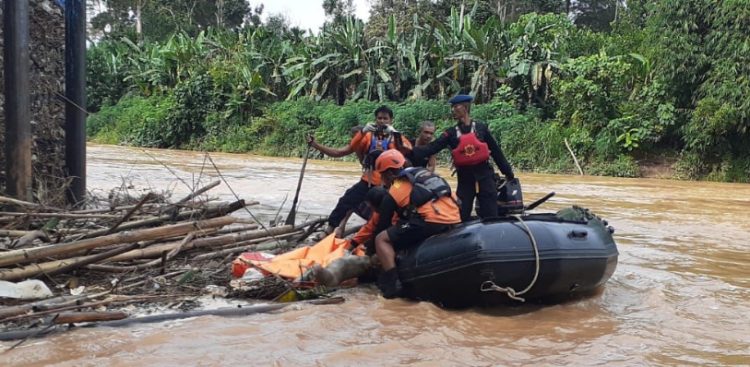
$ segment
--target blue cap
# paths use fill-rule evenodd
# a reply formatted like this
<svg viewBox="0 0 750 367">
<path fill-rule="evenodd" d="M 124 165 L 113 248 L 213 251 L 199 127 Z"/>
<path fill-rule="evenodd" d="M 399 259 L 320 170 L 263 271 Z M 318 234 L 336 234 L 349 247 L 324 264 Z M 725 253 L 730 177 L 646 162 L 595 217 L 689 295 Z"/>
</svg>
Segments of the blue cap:
<svg viewBox="0 0 750 367">
<path fill-rule="evenodd" d="M 450 99 L 449 102 L 451 105 L 461 103 L 471 102 L 473 101 L 473 97 L 471 95 L 459 94 Z"/>
</svg>

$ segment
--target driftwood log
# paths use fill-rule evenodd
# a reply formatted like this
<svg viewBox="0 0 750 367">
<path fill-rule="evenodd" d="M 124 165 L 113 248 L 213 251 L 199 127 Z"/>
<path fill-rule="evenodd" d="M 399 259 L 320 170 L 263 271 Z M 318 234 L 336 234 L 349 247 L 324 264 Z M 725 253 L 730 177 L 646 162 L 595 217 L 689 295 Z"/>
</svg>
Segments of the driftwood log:
<svg viewBox="0 0 750 367">
<path fill-rule="evenodd" d="M 158 217 L 125 223 L 112 231 L 119 232 L 139 228 L 159 225 L 165 222 L 201 219 L 206 219 L 215 217 L 224 216 L 246 206 L 257 205 L 259 202 L 252 202 L 246 203 L 243 199 L 232 203 L 204 209 L 194 210 L 180 213 L 176 216 L 168 215 L 163 215 Z M 93 231 L 86 234 L 82 239 L 93 238 L 107 235 L 110 231 L 109 227 L 108 229 Z"/>
<path fill-rule="evenodd" d="M 228 216 L 193 222 L 183 223 L 129 232 L 124 232 L 88 239 L 55 245 L 26 249 L 13 250 L 0 254 L 0 266 L 6 266 L 27 263 L 43 258 L 63 255 L 71 256 L 78 252 L 115 244 L 135 242 L 160 238 L 167 238 L 186 234 L 191 231 L 208 228 L 221 227 L 233 223 L 235 218 Z M 1 276 L 0 279 L 6 279 Z"/>
<path fill-rule="evenodd" d="M 197 248 L 224 245 L 237 242 L 273 236 L 283 235 L 294 230 L 292 226 L 283 226 L 279 227 L 274 227 L 267 230 L 257 230 L 244 233 L 226 235 L 208 238 L 202 238 L 194 240 L 190 243 L 185 245 L 182 250 L 184 251 Z M 179 246 L 179 242 L 175 242 L 151 246 L 143 249 L 136 249 L 111 258 L 107 262 L 113 262 L 137 259 L 159 257 L 163 252 L 171 250 Z M 91 265 L 86 268 L 94 270 L 97 266 Z"/>
<path fill-rule="evenodd" d="M 282 309 L 292 303 L 275 303 L 271 304 L 251 305 L 239 307 L 230 307 L 211 310 L 200 310 L 169 314 L 153 315 L 134 318 L 126 318 L 121 320 L 94 322 L 81 326 L 83 327 L 91 327 L 104 326 L 113 327 L 124 326 L 136 323 L 150 323 L 181 319 L 202 316 L 245 316 L 260 313 L 270 312 Z M 0 332 L 0 341 L 5 341 L 22 339 L 43 336 L 56 331 L 63 331 L 68 329 L 47 326 L 44 328 L 18 331 Z M 317 305 L 323 305 L 338 304 L 344 302 L 344 299 L 340 297 L 333 297 L 316 300 L 296 302 Z"/>
<path fill-rule="evenodd" d="M 117 311 L 104 311 L 102 312 L 63 312 L 58 314 L 53 318 L 52 322 L 56 324 L 64 324 L 86 322 L 104 321 L 121 320 L 128 317 L 128 313 Z"/>
</svg>

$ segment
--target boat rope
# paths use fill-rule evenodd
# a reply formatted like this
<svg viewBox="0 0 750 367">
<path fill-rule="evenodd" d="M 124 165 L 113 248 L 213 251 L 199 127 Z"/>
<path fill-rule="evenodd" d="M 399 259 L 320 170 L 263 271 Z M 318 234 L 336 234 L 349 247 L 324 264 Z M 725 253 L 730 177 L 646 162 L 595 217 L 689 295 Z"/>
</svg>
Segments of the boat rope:
<svg viewBox="0 0 750 367">
<path fill-rule="evenodd" d="M 490 280 L 484 281 L 480 287 L 480 291 L 485 292 L 494 291 L 506 293 L 509 298 L 522 302 L 526 302 L 524 298 L 519 296 L 528 292 L 535 284 L 538 278 L 540 267 L 540 261 L 537 243 L 529 227 L 523 220 L 520 215 L 511 215 L 515 218 L 522 224 L 527 234 L 530 238 L 534 252 L 535 260 L 535 270 L 534 277 L 526 288 L 519 292 L 516 292 L 514 288 L 510 287 L 500 287 Z"/>
</svg>

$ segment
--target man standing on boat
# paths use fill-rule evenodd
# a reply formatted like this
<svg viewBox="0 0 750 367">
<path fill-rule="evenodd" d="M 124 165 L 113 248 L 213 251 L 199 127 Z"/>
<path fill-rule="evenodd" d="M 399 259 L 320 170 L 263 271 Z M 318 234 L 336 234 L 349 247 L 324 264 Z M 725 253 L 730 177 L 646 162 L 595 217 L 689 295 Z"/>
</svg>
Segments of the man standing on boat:
<svg viewBox="0 0 750 367">
<path fill-rule="evenodd" d="M 508 180 L 512 180 L 514 176 L 512 168 L 506 159 L 498 143 L 491 134 L 488 127 L 485 123 L 474 121 L 470 116 L 470 110 L 473 97 L 469 95 L 457 95 L 449 100 L 453 117 L 457 122 L 456 126 L 447 129 L 442 135 L 429 145 L 415 148 L 414 155 L 418 157 L 422 157 L 434 155 L 446 147 L 450 147 L 454 165 L 456 169 L 458 184 L 456 193 L 461 202 L 461 217 L 462 221 L 470 220 L 475 196 L 479 204 L 477 215 L 481 218 L 497 216 L 497 190 L 494 178 L 494 171 L 489 161 L 490 156 Z"/>
<path fill-rule="evenodd" d="M 375 249 L 383 271 L 378 280 L 378 286 L 386 298 L 398 297 L 402 290 L 395 263 L 396 251 L 417 245 L 430 236 L 450 230 L 454 225 L 461 222 L 458 206 L 449 185 L 444 179 L 422 167 L 404 168 L 406 160 L 398 150 L 387 150 L 378 157 L 375 165 L 377 171 L 381 174 L 384 185 L 389 189 L 382 199 L 378 209 L 379 219 L 373 233 L 377 234 L 375 238 Z M 392 226 L 392 219 L 395 213 L 399 218 Z"/>
<path fill-rule="evenodd" d="M 325 233 L 329 234 L 337 228 L 350 211 L 356 209 L 363 201 L 370 187 L 381 185 L 380 174 L 372 169 L 375 159 L 380 152 L 390 149 L 397 149 L 405 153 L 410 153 L 412 148 L 411 143 L 396 130 L 392 127 L 393 119 L 393 111 L 384 105 L 375 110 L 376 124 L 367 124 L 360 133 L 355 132 L 354 136 L 346 147 L 339 149 L 332 148 L 319 144 L 312 136 L 308 136 L 308 144 L 328 156 L 336 158 L 345 156 L 354 153 L 363 158 L 362 164 L 364 173 L 359 181 L 348 189 L 340 199 L 329 216 L 328 223 Z"/>
</svg>

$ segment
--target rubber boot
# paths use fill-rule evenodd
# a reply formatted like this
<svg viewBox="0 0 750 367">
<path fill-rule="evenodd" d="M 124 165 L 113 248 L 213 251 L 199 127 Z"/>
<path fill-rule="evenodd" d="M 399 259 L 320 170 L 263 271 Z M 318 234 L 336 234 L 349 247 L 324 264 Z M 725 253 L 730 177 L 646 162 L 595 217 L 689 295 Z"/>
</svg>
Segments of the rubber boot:
<svg viewBox="0 0 750 367">
<path fill-rule="evenodd" d="M 398 277 L 398 273 L 396 267 L 389 270 L 382 272 L 379 277 L 378 282 L 378 286 L 382 293 L 385 298 L 390 299 L 395 298 L 401 296 L 403 289 L 402 285 Z"/>
</svg>

